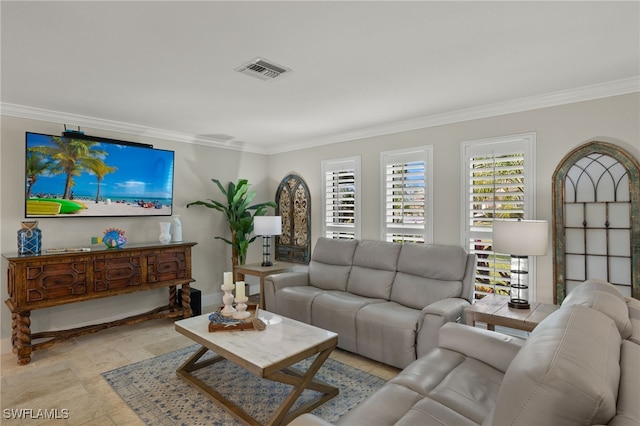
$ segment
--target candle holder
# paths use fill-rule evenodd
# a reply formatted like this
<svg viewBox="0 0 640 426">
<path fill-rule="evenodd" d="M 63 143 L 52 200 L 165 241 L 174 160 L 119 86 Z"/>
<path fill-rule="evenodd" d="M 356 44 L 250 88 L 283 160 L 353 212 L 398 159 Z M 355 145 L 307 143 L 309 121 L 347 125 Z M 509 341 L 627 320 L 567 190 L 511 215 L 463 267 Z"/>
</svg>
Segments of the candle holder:
<svg viewBox="0 0 640 426">
<path fill-rule="evenodd" d="M 226 317 L 230 317 L 234 315 L 237 311 L 232 305 L 233 301 L 233 297 L 232 292 L 235 286 L 232 284 L 225 284 L 220 287 L 224 292 L 222 299 L 224 306 L 220 313 Z"/>
<path fill-rule="evenodd" d="M 246 311 L 247 307 L 246 302 L 248 301 L 248 297 L 243 297 L 245 298 L 237 298 L 235 299 L 237 312 L 233 313 L 232 317 L 235 319 L 245 319 L 249 317 L 250 317 L 250 313 Z"/>
</svg>

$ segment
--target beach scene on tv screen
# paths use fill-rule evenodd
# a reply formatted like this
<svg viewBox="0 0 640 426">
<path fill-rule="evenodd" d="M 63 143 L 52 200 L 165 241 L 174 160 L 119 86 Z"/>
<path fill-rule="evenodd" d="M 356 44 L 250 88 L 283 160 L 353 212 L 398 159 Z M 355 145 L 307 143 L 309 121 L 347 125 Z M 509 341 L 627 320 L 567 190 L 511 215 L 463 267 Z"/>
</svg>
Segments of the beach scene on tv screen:
<svg viewBox="0 0 640 426">
<path fill-rule="evenodd" d="M 173 168 L 174 152 L 137 146 L 68 138 L 32 133 L 26 133 L 26 192 L 25 201 L 26 217 L 116 216 L 153 216 L 172 215 Z"/>
</svg>

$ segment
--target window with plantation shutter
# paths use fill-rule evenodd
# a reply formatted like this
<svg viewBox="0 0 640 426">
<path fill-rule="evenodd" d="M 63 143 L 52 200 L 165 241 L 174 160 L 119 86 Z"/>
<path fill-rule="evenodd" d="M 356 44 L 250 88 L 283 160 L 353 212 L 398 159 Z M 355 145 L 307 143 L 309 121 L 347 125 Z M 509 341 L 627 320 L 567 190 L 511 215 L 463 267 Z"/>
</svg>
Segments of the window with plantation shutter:
<svg viewBox="0 0 640 426">
<path fill-rule="evenodd" d="M 322 161 L 323 189 L 323 235 L 328 238 L 341 239 L 360 239 L 360 157 L 350 157 L 339 159 Z"/>
<path fill-rule="evenodd" d="M 382 219 L 381 240 L 393 242 L 414 242 L 423 243 L 432 241 L 432 173 L 431 160 L 433 150 L 431 146 L 381 152 L 382 180 L 381 186 L 383 190 L 381 215 Z"/>
<path fill-rule="evenodd" d="M 464 168 L 464 185 L 463 196 L 465 232 L 464 237 L 464 245 L 469 252 L 477 254 L 477 268 L 475 286 L 476 299 L 490 293 L 509 295 L 510 286 L 510 253 L 496 253 L 492 249 L 492 229 L 494 219 L 533 219 L 535 212 L 535 157 L 535 133 L 523 134 L 477 141 L 466 142 L 462 144 L 462 152 Z M 535 283 L 535 258 L 529 258 L 530 282 Z M 535 284 L 530 288 L 532 300 L 535 300 Z"/>
</svg>

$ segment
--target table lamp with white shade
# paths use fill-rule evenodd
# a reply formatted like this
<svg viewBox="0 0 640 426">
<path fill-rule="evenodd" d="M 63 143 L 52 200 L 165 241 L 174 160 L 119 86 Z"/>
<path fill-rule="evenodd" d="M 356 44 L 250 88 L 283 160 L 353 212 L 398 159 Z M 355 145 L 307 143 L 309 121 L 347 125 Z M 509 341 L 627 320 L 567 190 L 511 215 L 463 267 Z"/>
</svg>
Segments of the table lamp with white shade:
<svg viewBox="0 0 640 426">
<path fill-rule="evenodd" d="M 548 247 L 548 222 L 543 220 L 494 220 L 493 227 L 492 250 L 497 252 L 511 255 L 511 286 L 509 307 L 520 309 L 529 309 L 528 256 L 546 255 Z"/>
<path fill-rule="evenodd" d="M 263 259 L 262 266 L 273 266 L 270 255 L 271 236 L 281 235 L 281 231 L 282 227 L 281 222 L 281 216 L 254 216 L 254 234 L 259 235 L 263 237 Z"/>
</svg>

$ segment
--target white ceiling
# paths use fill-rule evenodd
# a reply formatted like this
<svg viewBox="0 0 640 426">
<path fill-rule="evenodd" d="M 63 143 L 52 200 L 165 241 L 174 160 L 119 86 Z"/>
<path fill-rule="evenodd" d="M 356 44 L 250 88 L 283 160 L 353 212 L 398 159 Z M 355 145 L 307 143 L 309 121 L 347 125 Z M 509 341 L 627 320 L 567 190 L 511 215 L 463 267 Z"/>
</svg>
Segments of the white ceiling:
<svg viewBox="0 0 640 426">
<path fill-rule="evenodd" d="M 270 1 L 41 2 L 1 1 L 1 99 L 4 114 L 51 117 L 67 124 L 152 135 L 169 135 L 175 139 L 268 153 L 428 125 L 572 100 L 640 90 L 640 1 L 540 2 L 448 2 Z M 234 71 L 235 67 L 259 56 L 290 68 L 294 71 L 267 82 Z"/>
</svg>

